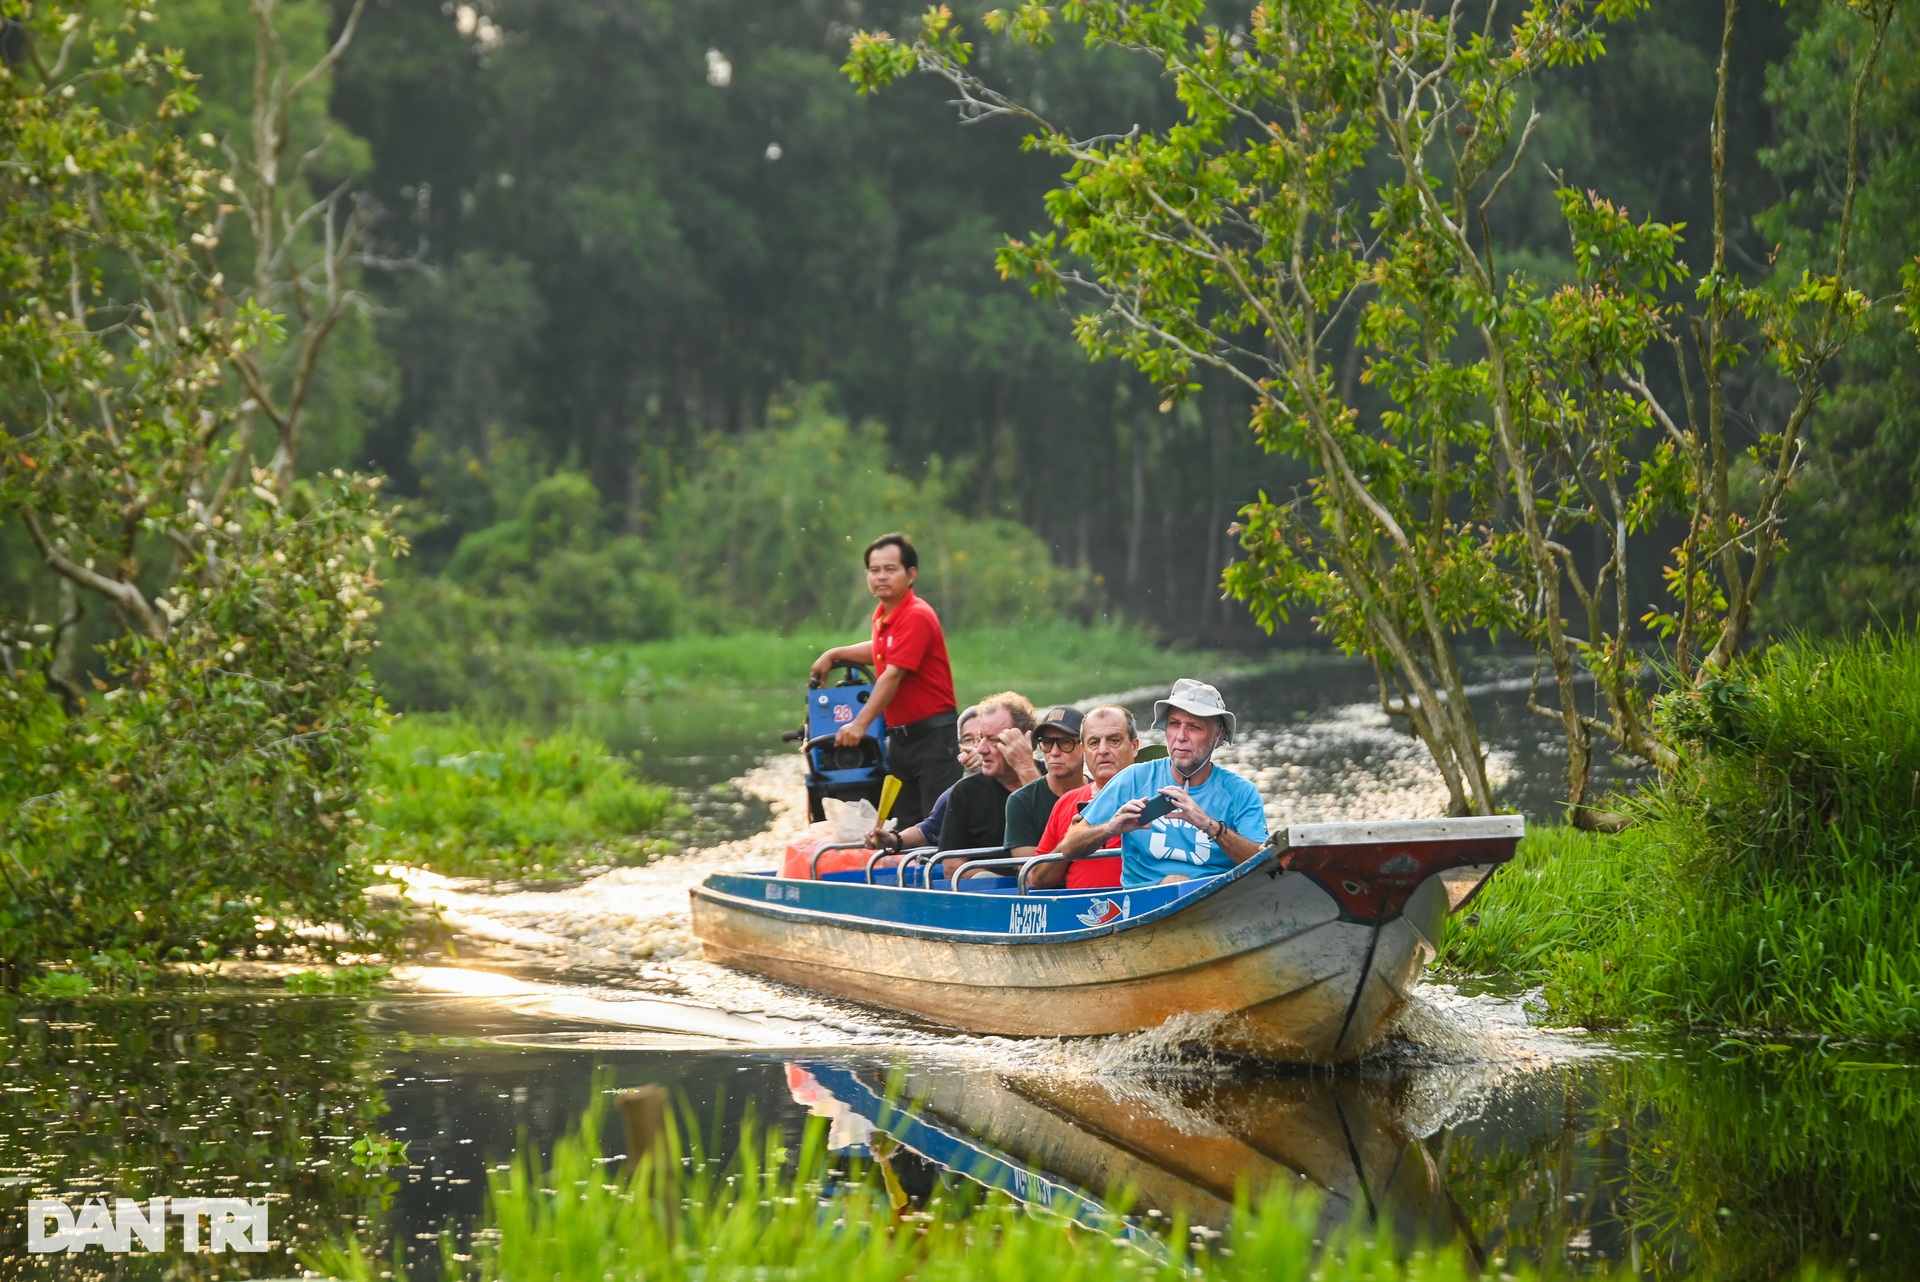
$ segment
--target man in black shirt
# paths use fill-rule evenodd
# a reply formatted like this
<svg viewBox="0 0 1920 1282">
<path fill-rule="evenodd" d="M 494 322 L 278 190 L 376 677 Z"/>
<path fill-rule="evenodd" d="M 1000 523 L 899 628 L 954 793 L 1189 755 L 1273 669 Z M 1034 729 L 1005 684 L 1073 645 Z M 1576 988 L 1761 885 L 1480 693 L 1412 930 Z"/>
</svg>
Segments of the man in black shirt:
<svg viewBox="0 0 1920 1282">
<path fill-rule="evenodd" d="M 1002 847 L 1005 829 L 1007 798 L 1017 787 L 1040 776 L 1033 761 L 1029 737 L 1035 722 L 1031 703 L 1022 696 L 1007 691 L 982 700 L 965 743 L 980 757 L 980 773 L 963 779 L 953 787 L 941 829 L 939 847 L 943 851 Z M 949 860 L 945 870 L 949 875 L 963 860 Z"/>
<path fill-rule="evenodd" d="M 1083 713 L 1071 706 L 1054 706 L 1040 715 L 1032 737 L 1037 757 L 1045 764 L 1042 776 L 1018 789 L 1007 799 L 1004 842 L 1013 856 L 1033 856 L 1058 799 L 1084 784 L 1082 735 Z"/>
</svg>

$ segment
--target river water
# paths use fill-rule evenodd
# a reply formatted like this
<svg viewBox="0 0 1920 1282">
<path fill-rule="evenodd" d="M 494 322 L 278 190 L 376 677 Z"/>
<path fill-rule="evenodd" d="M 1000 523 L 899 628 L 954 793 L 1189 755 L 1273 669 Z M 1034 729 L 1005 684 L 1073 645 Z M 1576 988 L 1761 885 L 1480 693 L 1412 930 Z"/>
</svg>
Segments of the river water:
<svg viewBox="0 0 1920 1282">
<path fill-rule="evenodd" d="M 1920 1262 L 1920 1069 L 1860 1047 L 1601 1037 L 1534 1026 L 1532 996 L 1429 984 L 1386 1054 L 1338 1075 L 1212 1062 L 1182 1046 L 1179 1028 L 1083 1041 L 977 1038 L 743 976 L 701 961 L 687 927 L 687 888 L 717 869 L 769 867 L 803 816 L 797 759 L 774 749 L 798 695 L 744 700 L 711 723 L 650 705 L 596 710 L 595 729 L 647 752 L 648 765 L 698 802 L 689 852 L 569 885 L 499 886 L 404 873 L 408 893 L 441 912 L 449 937 L 368 999 L 289 997 L 260 972 L 229 973 L 193 994 L 5 1005 L 5 1090 L 0 1096 L 0 1253 L 19 1276 L 290 1276 L 301 1253 L 354 1234 L 431 1272 L 445 1228 L 460 1242 L 483 1206 L 486 1179 L 525 1141 L 544 1152 L 609 1091 L 664 1086 L 727 1145 L 747 1121 L 784 1133 L 823 1117 L 836 1151 L 861 1154 L 890 1091 L 912 1103 L 886 1126 L 905 1146 L 895 1163 L 911 1192 L 952 1180 L 981 1182 L 1079 1215 L 1108 1190 L 1131 1189 L 1142 1227 L 1180 1211 L 1204 1231 L 1225 1225 L 1237 1186 L 1285 1181 L 1318 1190 L 1326 1225 L 1358 1216 L 1411 1239 L 1457 1242 L 1496 1275 L 1513 1260 L 1578 1274 L 1617 1269 L 1665 1276 L 1774 1277 L 1807 1257 L 1881 1276 L 1911 1276 Z M 1306 659 L 1222 683 L 1242 722 L 1231 762 L 1259 783 L 1275 822 L 1436 814 L 1445 797 L 1418 744 L 1377 710 L 1364 667 Z M 276 1248 L 259 1256 L 125 1257 L 26 1257 L 22 1211 L 28 1196 L 151 1196 L 268 1196 Z M 1473 692 L 1503 798 L 1535 819 L 1550 819 L 1560 768 L 1550 725 L 1525 711 L 1526 670 L 1488 661 Z M 407 1142 L 407 1163 L 386 1179 L 358 1169 L 350 1147 L 370 1134 Z M 626 1152 L 618 1108 L 604 1115 L 606 1153 Z M 1122 692 L 1144 712 L 1152 693 Z"/>
</svg>

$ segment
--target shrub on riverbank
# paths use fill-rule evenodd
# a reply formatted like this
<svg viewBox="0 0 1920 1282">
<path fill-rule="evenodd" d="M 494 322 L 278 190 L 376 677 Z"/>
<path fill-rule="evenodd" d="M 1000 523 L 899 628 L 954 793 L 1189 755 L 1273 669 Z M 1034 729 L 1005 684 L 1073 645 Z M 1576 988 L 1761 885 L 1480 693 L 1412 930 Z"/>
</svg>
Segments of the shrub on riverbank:
<svg viewBox="0 0 1920 1282">
<path fill-rule="evenodd" d="M 282 505 L 261 504 L 225 526 L 223 554 L 191 563 L 158 604 L 169 619 L 163 633 L 129 632 L 98 649 L 97 695 L 59 699 L 46 674 L 57 665 L 46 640 L 0 636 L 8 662 L 0 682 L 0 960 L 12 966 L 90 959 L 109 968 L 174 959 L 207 959 L 265 948 L 325 949 L 379 938 L 390 923 L 361 893 L 372 878 L 354 842 L 362 822 L 363 753 L 384 720 L 371 682 L 356 666 L 369 647 L 374 539 L 386 533 L 373 484 L 324 478 Z"/>
<path fill-rule="evenodd" d="M 1564 1020 L 1601 1026 L 1661 1022 L 1737 1029 L 1814 1031 L 1877 1042 L 1920 1044 L 1920 782 L 1920 647 L 1911 635 L 1860 638 L 1835 647 L 1796 642 L 1776 647 L 1701 691 L 1671 698 L 1662 710 L 1670 733 L 1684 748 L 1680 768 L 1633 804 L 1638 823 L 1615 837 L 1533 837 L 1516 866 L 1495 878 L 1447 955 L 1456 965 L 1544 979 L 1549 1004 Z"/>
<path fill-rule="evenodd" d="M 1243 1199 L 1235 1228 L 1210 1251 L 1190 1256 L 1177 1222 L 1165 1241 L 1122 1234 L 1118 1216 L 1101 1216 L 1091 1228 L 996 1195 L 973 1197 L 966 1186 L 938 1186 L 922 1205 L 912 1205 L 884 1169 L 862 1163 L 845 1175 L 834 1172 L 821 1120 L 809 1122 L 794 1160 L 777 1143 L 745 1139 L 730 1164 L 650 1158 L 622 1172 L 604 1164 L 595 1141 L 604 1113 L 595 1107 L 574 1137 L 559 1142 L 548 1168 L 523 1152 L 505 1173 L 490 1176 L 488 1231 L 474 1234 L 471 1257 L 456 1254 L 445 1238 L 442 1277 L 449 1282 L 539 1277 L 554 1282 L 600 1282 L 611 1277 L 661 1280 L 779 1277 L 784 1282 L 1009 1282 L 1014 1279 L 1139 1279 L 1154 1282 L 1298 1282 L 1368 1278 L 1380 1282 L 1464 1282 L 1480 1273 L 1460 1251 L 1405 1251 L 1362 1223 L 1320 1242 L 1316 1197 L 1282 1181 Z M 405 1276 L 349 1246 L 309 1261 L 322 1274 L 348 1282 Z M 1532 1272 L 1502 1259 L 1522 1277 Z"/>
<path fill-rule="evenodd" d="M 402 717 L 374 747 L 370 758 L 369 851 L 378 859 L 459 875 L 490 876 L 562 873 L 580 866 L 640 861 L 656 848 L 656 833 L 675 809 L 670 789 L 642 782 L 631 763 L 612 756 L 600 740 L 569 729 L 539 737 L 512 723 L 484 728 L 461 718 L 415 717 Z"/>
</svg>

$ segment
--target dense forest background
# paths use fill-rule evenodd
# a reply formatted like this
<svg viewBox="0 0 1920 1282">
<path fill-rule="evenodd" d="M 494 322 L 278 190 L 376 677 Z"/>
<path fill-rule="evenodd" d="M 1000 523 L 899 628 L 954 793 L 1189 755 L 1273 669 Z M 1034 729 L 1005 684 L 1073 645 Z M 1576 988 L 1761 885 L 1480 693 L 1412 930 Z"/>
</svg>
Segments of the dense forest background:
<svg viewBox="0 0 1920 1282">
<path fill-rule="evenodd" d="M 330 101 L 297 127 L 335 142 L 314 186 L 351 181 L 368 228 L 354 283 L 363 295 L 326 346 L 300 466 L 376 470 L 405 501 L 414 551 L 390 586 L 389 651 L 470 639 L 616 640 L 852 618 L 862 608 L 850 548 L 896 524 L 934 538 L 929 577 L 958 621 L 1119 614 L 1180 640 L 1253 641 L 1257 630 L 1218 587 L 1240 505 L 1305 484 L 1299 462 L 1262 454 L 1235 392 L 1212 385 L 1175 407 L 1119 363 L 1091 364 L 1069 337 L 1070 313 L 996 276 L 995 245 L 1045 223 L 1041 199 L 1061 174 L 1004 120 L 963 127 L 931 78 L 863 100 L 839 70 L 853 28 L 910 27 L 916 6 L 841 0 L 371 0 L 332 79 Z M 1675 0 L 1610 33 L 1608 57 L 1537 86 L 1541 164 L 1515 177 L 1529 193 L 1495 232 L 1510 257 L 1550 280 L 1570 271 L 1552 172 L 1656 218 L 1707 226 L 1706 160 L 1722 5 Z M 1916 357 L 1893 327 L 1851 347 L 1840 383 L 1820 411 L 1789 523 L 1794 552 L 1774 587 L 1769 624 L 1829 629 L 1911 615 L 1920 599 Z M 1792 3 L 1743 10 L 1730 100 L 1734 261 L 1758 277 L 1794 228 L 1825 216 L 1844 107 L 1815 9 Z M 1871 156 L 1858 248 L 1871 289 L 1891 293 L 1920 242 L 1919 49 L 1907 14 L 1890 45 L 1866 140 Z M 1013 50 L 985 42 L 983 65 L 1083 134 L 1166 120 L 1177 110 L 1154 66 L 1108 50 Z M 244 130 L 254 33 L 244 5 L 189 0 L 161 11 L 161 30 L 203 75 L 204 129 Z M 52 589 L 19 531 L 0 544 L 9 593 L 48 618 Z M 284 38 L 319 49 L 349 12 L 301 0 L 279 6 Z M 1296 617 L 1286 640 L 1307 641 L 1312 622 Z M 1738 394 L 1770 396 L 1763 377 Z"/>
</svg>

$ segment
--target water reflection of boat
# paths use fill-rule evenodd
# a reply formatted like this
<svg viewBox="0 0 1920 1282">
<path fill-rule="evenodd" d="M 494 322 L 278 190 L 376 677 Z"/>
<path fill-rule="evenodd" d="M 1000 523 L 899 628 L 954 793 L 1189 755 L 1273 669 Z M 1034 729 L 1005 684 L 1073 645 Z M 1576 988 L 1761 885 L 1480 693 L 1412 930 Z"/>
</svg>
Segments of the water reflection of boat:
<svg viewBox="0 0 1920 1282">
<path fill-rule="evenodd" d="M 1320 1191 L 1323 1228 L 1331 1229 L 1358 1216 L 1390 1228 L 1398 1242 L 1443 1242 L 1455 1231 L 1456 1219 L 1436 1163 L 1402 1120 L 1393 1083 L 1320 1076 L 1250 1082 L 1205 1082 L 1176 1087 L 1113 1087 L 1083 1078 L 920 1068 L 889 1085 L 884 1069 L 828 1059 L 788 1065 L 789 1086 L 796 1100 L 830 1121 L 829 1145 L 858 1151 L 878 1128 L 923 1159 L 1087 1223 L 1105 1223 L 1107 1198 L 1125 1193 L 1134 1213 L 1183 1214 L 1190 1223 L 1225 1229 L 1241 1186 L 1257 1196 L 1277 1180 Z"/>
<path fill-rule="evenodd" d="M 906 1011 L 977 1033 L 1071 1036 L 1133 1032 L 1192 1015 L 1191 1038 L 1230 1051 L 1293 1062 L 1328 1063 L 1355 1059 L 1377 1046 L 1434 954 L 1442 925 L 1513 852 L 1524 826 L 1518 816 L 1447 820 L 1295 825 L 1256 857 L 1225 875 L 1124 891 L 1025 891 L 1014 878 L 978 876 L 950 888 L 900 885 L 895 869 L 842 873 L 807 881 L 764 874 L 716 874 L 693 890 L 693 925 L 708 959 L 810 988 Z"/>
</svg>

